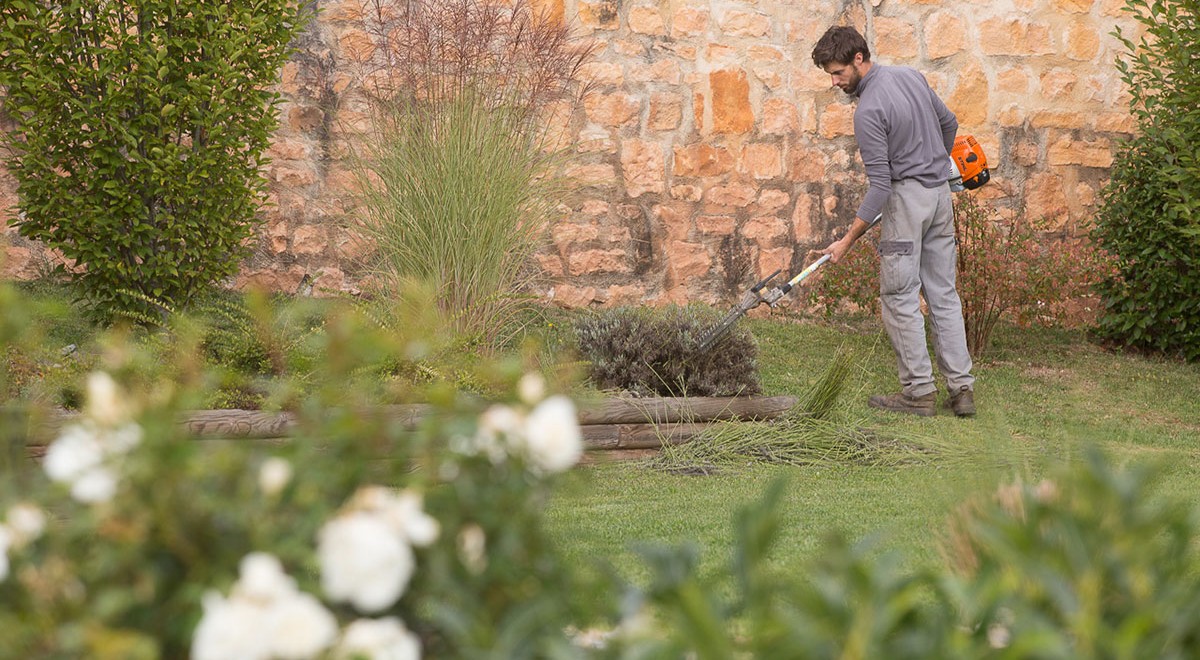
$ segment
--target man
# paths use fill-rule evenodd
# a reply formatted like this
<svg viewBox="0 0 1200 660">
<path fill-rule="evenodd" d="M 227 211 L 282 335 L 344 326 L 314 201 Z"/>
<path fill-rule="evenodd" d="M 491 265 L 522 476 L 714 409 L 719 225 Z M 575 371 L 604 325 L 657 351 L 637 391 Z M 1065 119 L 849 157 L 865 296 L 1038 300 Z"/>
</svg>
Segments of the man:
<svg viewBox="0 0 1200 660">
<path fill-rule="evenodd" d="M 854 116 L 855 136 L 870 185 L 847 234 L 819 252 L 830 255 L 830 262 L 837 263 L 870 225 L 866 221 L 882 213 L 880 244 L 880 296 L 883 321 L 896 355 L 901 392 L 869 397 L 870 407 L 931 417 L 936 411 L 936 390 L 918 295 L 923 290 L 928 305 L 938 363 L 950 393 L 949 407 L 959 416 L 974 416 L 972 362 L 967 349 L 960 299 L 956 290 L 956 248 L 949 183 L 949 156 L 959 124 L 920 73 L 909 67 L 873 65 L 866 41 L 853 27 L 832 27 L 821 38 L 812 51 L 813 62 L 831 75 L 833 84 L 858 100 Z"/>
</svg>

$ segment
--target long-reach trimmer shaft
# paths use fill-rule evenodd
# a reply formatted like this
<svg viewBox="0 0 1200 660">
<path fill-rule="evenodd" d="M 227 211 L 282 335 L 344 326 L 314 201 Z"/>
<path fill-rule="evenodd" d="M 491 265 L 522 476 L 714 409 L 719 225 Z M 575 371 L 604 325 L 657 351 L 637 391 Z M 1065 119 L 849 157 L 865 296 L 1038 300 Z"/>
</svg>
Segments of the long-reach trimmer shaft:
<svg viewBox="0 0 1200 660">
<path fill-rule="evenodd" d="M 781 270 L 777 270 L 758 282 L 745 293 L 740 301 L 716 324 L 706 332 L 699 342 L 699 349 L 703 352 L 707 351 L 727 335 L 736 322 L 749 311 L 764 303 L 774 308 L 779 300 L 828 261 L 832 257 L 826 254 L 808 266 L 798 274 L 780 286 L 764 291 L 769 283 Z M 868 225 L 868 229 L 880 221 L 882 214 L 878 214 Z"/>
</svg>

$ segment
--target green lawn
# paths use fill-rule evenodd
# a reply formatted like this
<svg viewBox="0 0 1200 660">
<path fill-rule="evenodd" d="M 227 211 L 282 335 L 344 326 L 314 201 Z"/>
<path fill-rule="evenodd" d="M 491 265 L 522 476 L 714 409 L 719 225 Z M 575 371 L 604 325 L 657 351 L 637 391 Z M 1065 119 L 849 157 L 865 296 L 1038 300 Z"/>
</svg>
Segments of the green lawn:
<svg viewBox="0 0 1200 660">
<path fill-rule="evenodd" d="M 959 420 L 943 409 L 935 419 L 884 414 L 866 407 L 867 394 L 890 392 L 896 387 L 892 353 L 880 328 L 868 322 L 849 325 L 758 320 L 746 322 L 760 345 L 759 361 L 765 394 L 802 394 L 821 374 L 838 348 L 851 350 L 859 360 L 843 397 L 845 419 L 865 422 L 871 428 L 933 438 L 963 447 L 965 454 L 924 465 L 894 468 L 853 467 L 794 468 L 758 465 L 710 476 L 674 476 L 628 460 L 578 469 L 550 507 L 551 528 L 571 559 L 587 562 L 595 558 L 611 561 L 621 573 L 635 578 L 641 574 L 631 541 L 696 542 L 702 549 L 702 569 L 711 570 L 728 559 L 733 515 L 740 506 L 759 497 L 771 479 L 787 479 L 785 530 L 773 558 L 783 567 L 800 571 L 821 550 L 823 537 L 837 532 L 852 540 L 873 539 L 880 551 L 899 551 L 913 567 L 940 561 L 938 541 L 950 512 L 968 496 L 990 492 L 1001 480 L 1038 479 L 1049 469 L 1076 459 L 1085 443 L 1095 443 L 1124 460 L 1158 460 L 1166 466 L 1163 492 L 1189 499 L 1200 498 L 1200 366 L 1111 352 L 1090 342 L 1081 333 L 1001 326 L 989 350 L 976 364 L 978 417 Z"/>
</svg>

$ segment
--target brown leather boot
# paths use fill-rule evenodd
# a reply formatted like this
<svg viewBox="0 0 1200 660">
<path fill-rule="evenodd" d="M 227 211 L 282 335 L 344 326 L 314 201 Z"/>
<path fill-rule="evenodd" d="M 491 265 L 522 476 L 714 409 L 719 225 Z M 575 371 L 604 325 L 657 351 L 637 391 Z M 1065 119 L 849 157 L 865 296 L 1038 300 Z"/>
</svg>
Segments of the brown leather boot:
<svg viewBox="0 0 1200 660">
<path fill-rule="evenodd" d="M 895 412 L 908 413 L 923 416 L 934 416 L 936 412 L 936 391 L 929 394 L 917 397 L 911 397 L 902 393 L 883 395 L 877 395 L 869 397 L 868 406 L 875 408 Z"/>
<path fill-rule="evenodd" d="M 946 407 L 950 408 L 957 417 L 973 417 L 976 413 L 976 409 L 973 397 L 973 390 L 968 386 L 963 385 L 958 392 L 953 392 L 946 402 Z"/>
</svg>

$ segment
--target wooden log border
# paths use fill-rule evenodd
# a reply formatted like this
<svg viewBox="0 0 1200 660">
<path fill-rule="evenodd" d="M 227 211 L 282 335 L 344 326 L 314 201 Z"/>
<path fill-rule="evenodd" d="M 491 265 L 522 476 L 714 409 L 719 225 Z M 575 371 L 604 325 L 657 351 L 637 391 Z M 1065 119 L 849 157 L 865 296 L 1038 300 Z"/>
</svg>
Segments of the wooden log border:
<svg viewBox="0 0 1200 660">
<path fill-rule="evenodd" d="M 678 444 L 689 440 L 713 422 L 735 420 L 766 420 L 780 417 L 796 406 L 797 398 L 792 396 L 750 397 L 612 398 L 593 403 L 580 404 L 579 417 L 585 447 L 590 450 L 629 449 L 655 449 L 667 444 Z M 291 436 L 298 423 L 297 415 L 290 412 L 231 410 L 192 411 L 183 415 L 179 422 L 189 434 L 201 438 L 283 439 Z M 382 406 L 380 412 L 395 423 L 411 428 L 434 411 L 428 404 Z M 50 419 L 31 439 L 31 446 L 43 445 L 56 434 L 57 429 L 74 418 L 75 414 L 63 414 Z"/>
</svg>

